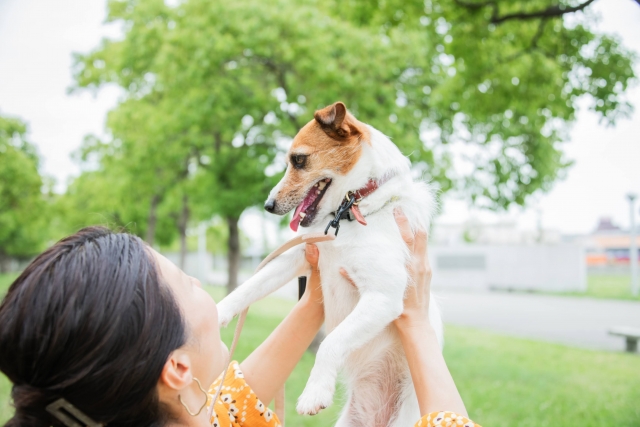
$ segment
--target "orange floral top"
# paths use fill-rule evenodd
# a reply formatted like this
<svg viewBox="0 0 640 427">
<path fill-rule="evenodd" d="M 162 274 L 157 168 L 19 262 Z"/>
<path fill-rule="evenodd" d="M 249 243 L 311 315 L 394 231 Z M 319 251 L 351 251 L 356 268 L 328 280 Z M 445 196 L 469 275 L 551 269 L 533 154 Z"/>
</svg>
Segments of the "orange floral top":
<svg viewBox="0 0 640 427">
<path fill-rule="evenodd" d="M 244 375 L 240 369 L 238 362 L 232 361 L 227 371 L 219 398 L 215 403 L 210 422 L 213 427 L 281 427 L 281 423 L 275 413 L 262 403 L 244 379 Z M 218 378 L 209 389 L 209 400 L 214 398 L 222 378 Z"/>
<path fill-rule="evenodd" d="M 237 361 L 232 361 L 223 382 L 221 394 L 214 406 L 214 410 L 210 421 L 213 427 L 281 427 L 281 423 L 275 413 L 261 402 L 247 383 Z M 435 412 L 424 416 L 414 427 L 481 427 L 468 419 L 451 412 Z M 209 389 L 209 400 L 213 399 L 223 378 L 218 378 Z"/>
<path fill-rule="evenodd" d="M 414 427 L 482 427 L 465 417 L 451 412 L 434 412 L 424 416 Z"/>
</svg>

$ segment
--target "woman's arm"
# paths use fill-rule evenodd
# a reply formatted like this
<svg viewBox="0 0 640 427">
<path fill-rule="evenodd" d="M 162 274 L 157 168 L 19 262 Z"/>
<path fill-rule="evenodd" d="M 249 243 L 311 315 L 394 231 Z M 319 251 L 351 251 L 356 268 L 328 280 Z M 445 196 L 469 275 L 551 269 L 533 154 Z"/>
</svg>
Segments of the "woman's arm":
<svg viewBox="0 0 640 427">
<path fill-rule="evenodd" d="M 428 314 L 430 295 L 431 270 L 427 255 L 427 233 L 423 230 L 418 230 L 414 236 L 407 219 L 401 211 L 397 210 L 395 214 L 400 231 L 412 255 L 410 262 L 407 268 L 414 285 L 408 287 L 402 315 L 394 322 L 398 330 L 405 352 L 418 399 L 421 416 L 438 411 L 451 411 L 466 417 L 467 411 L 446 364 L 438 341 L 435 332 L 430 323 Z"/>
<path fill-rule="evenodd" d="M 311 264 L 312 271 L 304 295 L 289 314 L 270 336 L 241 364 L 241 369 L 247 382 L 261 401 L 267 403 L 273 399 L 277 391 L 282 387 L 321 327 L 324 320 L 324 312 L 320 282 L 320 275 L 317 267 L 319 252 L 315 245 L 307 244 L 305 249 L 307 261 Z"/>
</svg>

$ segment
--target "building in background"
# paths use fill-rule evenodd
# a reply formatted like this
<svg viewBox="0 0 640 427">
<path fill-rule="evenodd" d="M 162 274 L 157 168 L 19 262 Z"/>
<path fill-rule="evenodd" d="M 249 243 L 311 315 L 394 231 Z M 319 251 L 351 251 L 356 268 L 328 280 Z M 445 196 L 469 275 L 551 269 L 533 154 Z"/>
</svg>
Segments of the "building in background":
<svg viewBox="0 0 640 427">
<path fill-rule="evenodd" d="M 518 229 L 516 222 L 503 222 L 492 224 L 484 224 L 476 220 L 471 220 L 461 224 L 435 224 L 432 231 L 429 251 L 434 277 L 433 285 L 436 290 L 467 290 L 484 291 L 491 290 L 565 292 L 581 292 L 586 290 L 586 267 L 584 247 L 581 242 L 566 242 L 557 230 L 524 230 Z"/>
<path fill-rule="evenodd" d="M 463 223 L 453 224 L 435 222 L 430 237 L 430 243 L 438 245 L 480 244 L 489 245 L 506 245 L 521 244 L 525 245 L 546 243 L 547 244 L 559 243 L 563 240 L 560 232 L 552 229 L 524 230 L 518 228 L 516 221 L 503 221 L 491 224 L 483 223 L 475 219 L 471 219 Z"/>
<path fill-rule="evenodd" d="M 594 231 L 590 235 L 574 236 L 567 236 L 565 240 L 582 244 L 586 250 L 586 261 L 588 266 L 592 268 L 604 268 L 609 267 L 628 268 L 630 261 L 630 230 L 626 230 L 621 228 L 612 222 L 611 218 L 606 217 L 602 217 Z M 640 236 L 637 236 L 637 242 L 640 246 Z"/>
</svg>

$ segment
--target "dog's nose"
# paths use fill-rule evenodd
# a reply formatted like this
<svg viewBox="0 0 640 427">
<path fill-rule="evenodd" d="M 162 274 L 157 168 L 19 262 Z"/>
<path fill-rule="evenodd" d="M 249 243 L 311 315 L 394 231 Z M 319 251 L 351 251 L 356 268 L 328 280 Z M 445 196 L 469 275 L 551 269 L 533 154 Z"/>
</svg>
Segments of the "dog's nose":
<svg viewBox="0 0 640 427">
<path fill-rule="evenodd" d="M 275 209 L 275 203 L 276 205 L 275 199 L 268 199 L 265 204 L 264 207 L 264 209 L 271 213 L 273 213 Z"/>
</svg>

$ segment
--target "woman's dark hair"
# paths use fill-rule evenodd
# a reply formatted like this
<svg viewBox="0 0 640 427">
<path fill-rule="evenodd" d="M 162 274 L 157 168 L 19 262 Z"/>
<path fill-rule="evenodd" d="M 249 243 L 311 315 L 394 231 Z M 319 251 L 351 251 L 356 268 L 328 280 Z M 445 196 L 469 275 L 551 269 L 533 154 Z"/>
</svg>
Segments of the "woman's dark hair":
<svg viewBox="0 0 640 427">
<path fill-rule="evenodd" d="M 62 397 L 97 422 L 111 426 L 162 426 L 170 416 L 158 399 L 157 384 L 162 370 L 171 352 L 186 342 L 185 323 L 171 290 L 162 280 L 148 247 L 137 237 L 123 233 L 115 233 L 103 227 L 88 227 L 60 241 L 37 257 L 12 284 L 0 307 L 0 369 L 13 383 L 12 393 L 15 415 L 5 426 L 15 427 L 64 426 L 45 410 L 47 405 Z"/>
</svg>

